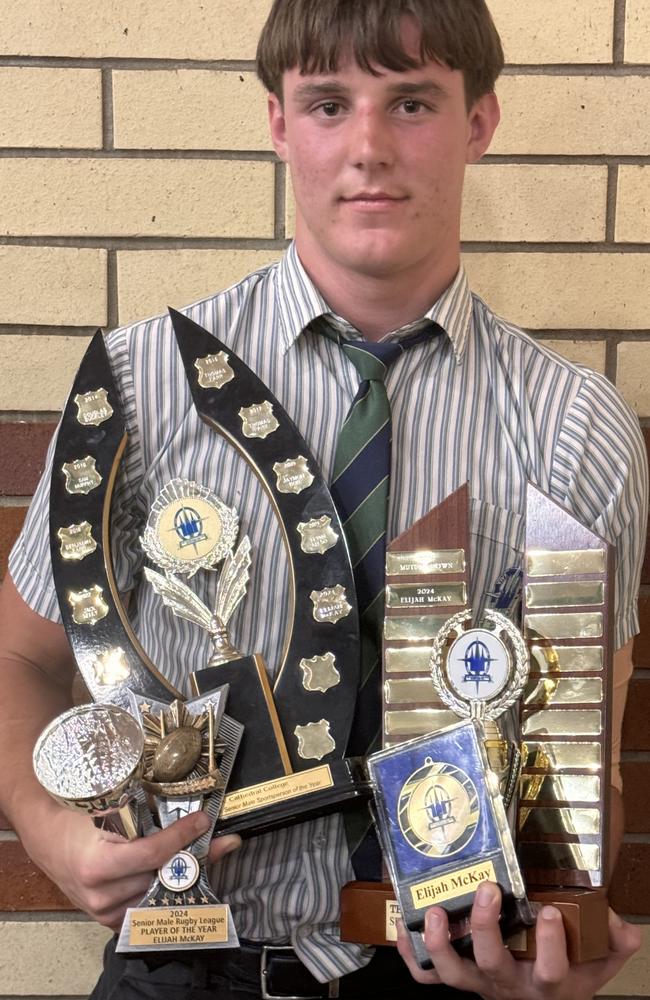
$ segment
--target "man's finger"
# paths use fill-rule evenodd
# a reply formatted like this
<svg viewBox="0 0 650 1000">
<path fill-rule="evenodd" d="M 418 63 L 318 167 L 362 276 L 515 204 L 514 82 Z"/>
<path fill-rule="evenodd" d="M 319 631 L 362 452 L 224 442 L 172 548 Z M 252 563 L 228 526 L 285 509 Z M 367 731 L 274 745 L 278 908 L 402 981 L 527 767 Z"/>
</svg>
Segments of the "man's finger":
<svg viewBox="0 0 650 1000">
<path fill-rule="evenodd" d="M 501 892 L 495 883 L 485 882 L 480 885 L 477 891 L 471 913 L 471 926 L 474 958 L 477 965 L 492 981 L 499 983 L 512 981 L 516 974 L 515 961 L 504 945 L 499 922 L 502 900 Z"/>
<path fill-rule="evenodd" d="M 407 966 L 414 980 L 421 984 L 432 984 L 437 985 L 441 983 L 440 977 L 435 970 L 424 970 L 420 968 L 414 955 L 410 938 L 401 920 L 397 919 L 397 946 L 399 953 Z"/>
<path fill-rule="evenodd" d="M 462 959 L 450 944 L 449 926 L 447 915 L 441 907 L 432 907 L 427 912 L 425 920 L 425 946 L 443 983 L 468 992 L 480 993 L 485 981 L 474 962 Z"/>
<path fill-rule="evenodd" d="M 566 937 L 561 914 L 559 910 L 552 906 L 544 906 L 538 916 L 535 932 L 536 950 L 536 957 L 533 968 L 533 980 L 540 988 L 546 988 L 559 984 L 569 975 L 570 965 L 567 953 Z"/>
<path fill-rule="evenodd" d="M 624 921 L 610 908 L 609 915 L 609 934 L 610 956 L 605 962 L 604 983 L 608 981 L 615 976 L 629 958 L 633 956 L 641 946 L 642 940 L 641 929 L 637 926 Z"/>
<path fill-rule="evenodd" d="M 190 844 L 207 831 L 210 825 L 209 819 L 204 812 L 200 811 L 173 823 L 165 829 L 146 837 L 116 845 L 107 853 L 104 859 L 103 876 L 108 880 L 157 870 L 177 852 Z"/>
<path fill-rule="evenodd" d="M 215 838 L 211 841 L 208 854 L 208 861 L 211 863 L 217 862 L 231 852 L 241 847 L 242 841 L 238 835 L 229 835 Z"/>
</svg>

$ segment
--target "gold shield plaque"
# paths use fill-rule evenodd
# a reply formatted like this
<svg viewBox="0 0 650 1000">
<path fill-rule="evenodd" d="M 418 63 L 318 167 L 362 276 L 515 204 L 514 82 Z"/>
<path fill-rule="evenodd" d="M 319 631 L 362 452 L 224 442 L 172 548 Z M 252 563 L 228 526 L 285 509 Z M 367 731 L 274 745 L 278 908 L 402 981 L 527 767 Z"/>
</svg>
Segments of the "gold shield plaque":
<svg viewBox="0 0 650 1000">
<path fill-rule="evenodd" d="M 298 740 L 299 747 L 298 752 L 302 758 L 308 760 L 313 759 L 320 760 L 335 749 L 336 744 L 330 733 L 330 723 L 322 718 L 318 723 L 312 722 L 302 726 L 296 726 L 294 732 Z"/>
<path fill-rule="evenodd" d="M 103 588 L 96 584 L 81 591 L 68 591 L 68 601 L 73 611 L 73 618 L 76 624 L 93 626 L 107 616 L 109 612 L 109 608 L 103 597 Z"/>
<path fill-rule="evenodd" d="M 277 488 L 280 493 L 291 494 L 299 494 L 312 485 L 315 479 L 308 466 L 307 459 L 302 456 L 273 464 L 273 470 L 277 478 Z"/>
<path fill-rule="evenodd" d="M 276 431 L 279 427 L 279 423 L 273 413 L 273 405 L 267 401 L 247 407 L 242 407 L 239 411 L 239 415 L 242 422 L 242 432 L 246 438 L 264 439 Z"/>
<path fill-rule="evenodd" d="M 58 529 L 57 536 L 60 541 L 60 550 L 62 558 L 67 561 L 81 561 L 97 549 L 97 543 L 92 535 L 92 526 L 88 521 L 83 522 Z"/>
<path fill-rule="evenodd" d="M 234 372 L 229 364 L 228 357 L 225 352 L 221 351 L 213 355 L 209 355 L 195 361 L 195 366 L 199 373 L 198 383 L 202 389 L 220 389 L 235 378 Z"/>
<path fill-rule="evenodd" d="M 113 409 L 109 402 L 107 390 L 102 387 L 97 390 L 75 395 L 74 401 L 78 408 L 77 421 L 84 426 L 99 426 L 113 415 Z"/>
<path fill-rule="evenodd" d="M 299 662 L 303 675 L 303 686 L 307 691 L 311 691 L 324 693 L 340 683 L 341 677 L 339 672 L 335 665 L 335 657 L 333 653 L 329 652 L 321 656 L 315 656 L 309 659 L 304 658 Z"/>
<path fill-rule="evenodd" d="M 312 591 L 310 597 L 314 605 L 313 616 L 318 623 L 328 622 L 334 624 L 346 616 L 352 611 L 352 607 L 347 600 L 345 589 L 341 584 L 318 591 Z"/>
<path fill-rule="evenodd" d="M 299 523 L 297 529 L 301 536 L 301 549 L 308 554 L 324 554 L 337 543 L 339 536 L 331 527 L 331 518 L 325 515 L 317 519 Z"/>
<path fill-rule="evenodd" d="M 68 493 L 74 495 L 87 495 L 101 484 L 102 478 L 96 467 L 96 459 L 90 455 L 82 459 L 78 459 L 63 465 L 62 470 L 66 478 L 65 488 Z"/>
</svg>

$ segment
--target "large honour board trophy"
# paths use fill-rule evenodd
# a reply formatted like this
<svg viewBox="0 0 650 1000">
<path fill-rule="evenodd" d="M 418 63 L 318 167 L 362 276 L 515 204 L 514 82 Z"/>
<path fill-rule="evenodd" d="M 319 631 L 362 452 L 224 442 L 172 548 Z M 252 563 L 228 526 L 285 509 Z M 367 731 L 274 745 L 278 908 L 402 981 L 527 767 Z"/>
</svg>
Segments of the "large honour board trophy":
<svg viewBox="0 0 650 1000">
<path fill-rule="evenodd" d="M 118 590 L 111 548 L 111 503 L 127 438 L 120 399 L 100 332 L 92 339 L 67 402 L 55 450 L 51 484 L 50 535 L 53 574 L 63 621 L 80 673 L 96 706 L 81 706 L 52 723 L 37 746 L 35 768 L 45 787 L 62 802 L 85 811 L 127 836 L 146 835 L 157 829 L 148 804 L 152 801 L 159 826 L 202 807 L 212 820 L 209 832 L 161 869 L 141 905 L 128 915 L 120 940 L 120 950 L 233 946 L 238 943 L 228 908 L 215 899 L 203 869 L 211 835 L 229 832 L 253 835 L 345 807 L 370 794 L 360 762 L 345 757 L 359 677 L 359 628 L 352 572 L 337 512 L 309 449 L 280 404 L 247 366 L 217 339 L 179 313 L 170 311 L 192 398 L 204 423 L 234 446 L 264 488 L 278 520 L 288 559 L 291 596 L 290 631 L 273 685 L 260 654 L 242 654 L 229 642 L 228 621 L 246 595 L 250 563 L 250 541 L 240 536 L 237 510 L 209 486 L 180 476 L 164 485 L 150 510 L 141 541 L 150 563 L 145 577 L 164 603 L 171 622 L 180 617 L 208 633 L 212 652 L 203 668 L 187 665 L 195 696 L 185 700 L 148 658 L 133 629 Z M 208 608 L 190 585 L 197 572 L 219 572 L 215 605 Z M 132 716 L 142 737 L 114 717 L 88 714 L 112 706 Z M 57 768 L 76 776 L 69 788 L 55 781 Z M 123 776 L 124 762 L 134 762 L 132 775 Z M 108 746 L 119 744 L 114 768 Z"/>
<path fill-rule="evenodd" d="M 608 839 L 609 689 L 611 682 L 611 553 L 606 544 L 538 490 L 528 486 L 523 585 L 523 633 L 499 613 L 489 609 L 476 616 L 467 605 L 469 576 L 468 490 L 465 486 L 391 544 L 387 557 L 387 601 L 384 650 L 384 749 L 370 760 L 379 829 L 392 883 L 352 883 L 343 891 L 343 938 L 377 944 L 395 941 L 395 919 L 400 913 L 424 962 L 419 934 L 428 904 L 446 907 L 459 948 L 471 944 L 467 915 L 477 884 L 488 878 L 499 883 L 504 893 L 502 925 L 507 936 L 518 922 L 525 929 L 509 941 L 517 955 L 534 955 L 534 934 L 525 930 L 536 907 L 549 902 L 560 907 L 572 960 L 584 961 L 607 954 L 606 856 Z"/>
</svg>

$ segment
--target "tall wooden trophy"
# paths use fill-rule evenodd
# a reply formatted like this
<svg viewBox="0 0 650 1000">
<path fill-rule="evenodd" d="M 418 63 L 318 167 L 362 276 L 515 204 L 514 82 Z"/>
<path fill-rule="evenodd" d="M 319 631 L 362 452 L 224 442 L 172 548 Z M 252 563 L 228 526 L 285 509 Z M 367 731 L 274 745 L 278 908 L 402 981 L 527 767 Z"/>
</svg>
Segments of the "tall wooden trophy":
<svg viewBox="0 0 650 1000">
<path fill-rule="evenodd" d="M 434 904 L 446 907 L 459 948 L 470 944 L 467 916 L 477 885 L 486 879 L 500 883 L 504 898 L 502 923 L 505 936 L 520 928 L 509 944 L 517 955 L 534 955 L 534 933 L 526 929 L 537 906 L 550 902 L 562 911 L 571 959 L 582 962 L 608 953 L 606 882 L 608 873 L 610 730 L 613 577 L 611 547 L 540 491 L 528 485 L 521 626 L 488 607 L 478 614 L 468 607 L 470 572 L 467 486 L 460 489 L 388 547 L 384 659 L 384 749 L 369 760 L 379 832 L 391 881 L 348 884 L 342 895 L 342 938 L 375 945 L 396 941 L 395 919 L 400 914 L 417 947 L 426 908 Z"/>
</svg>

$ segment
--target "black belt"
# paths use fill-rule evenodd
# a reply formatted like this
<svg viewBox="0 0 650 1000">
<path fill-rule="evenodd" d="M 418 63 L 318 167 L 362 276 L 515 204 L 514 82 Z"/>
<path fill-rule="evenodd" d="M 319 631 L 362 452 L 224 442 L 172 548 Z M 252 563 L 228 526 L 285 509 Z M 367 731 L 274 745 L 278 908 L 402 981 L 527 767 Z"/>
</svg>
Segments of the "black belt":
<svg viewBox="0 0 650 1000">
<path fill-rule="evenodd" d="M 254 970 L 259 977 L 262 1000 L 326 1000 L 339 997 L 339 979 L 326 983 L 319 982 L 304 965 L 290 946 L 270 945 L 247 941 L 240 941 L 240 946 L 235 953 L 232 949 L 196 952 L 140 953 L 137 957 L 153 970 L 173 962 L 192 966 L 198 961 L 206 964 L 207 968 L 216 972 L 223 971 L 226 965 L 232 965 L 234 973 L 236 968 Z"/>
</svg>

